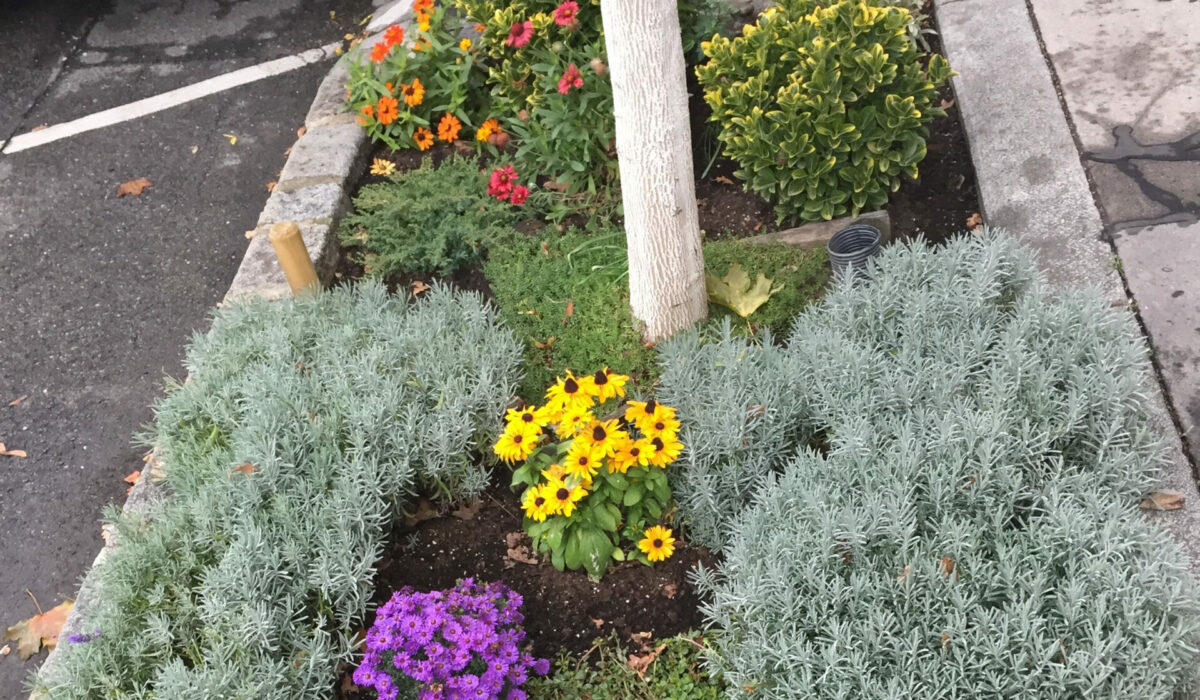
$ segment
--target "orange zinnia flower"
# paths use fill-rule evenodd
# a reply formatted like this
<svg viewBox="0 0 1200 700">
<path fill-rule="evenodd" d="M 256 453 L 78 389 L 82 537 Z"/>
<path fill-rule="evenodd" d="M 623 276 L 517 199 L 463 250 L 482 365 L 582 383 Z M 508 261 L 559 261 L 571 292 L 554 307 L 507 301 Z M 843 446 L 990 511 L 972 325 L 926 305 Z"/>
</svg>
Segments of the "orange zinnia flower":
<svg viewBox="0 0 1200 700">
<path fill-rule="evenodd" d="M 373 106 L 368 104 L 360 108 L 360 115 L 356 119 L 359 125 L 367 125 L 369 121 L 374 119 L 374 110 Z"/>
<path fill-rule="evenodd" d="M 486 28 L 486 26 L 482 24 L 475 24 L 474 28 L 476 32 L 482 35 L 484 32 Z"/>
<path fill-rule="evenodd" d="M 383 35 L 384 42 L 390 47 L 402 43 L 405 35 L 404 28 L 397 24 L 396 25 L 392 25 L 386 29 Z"/>
<path fill-rule="evenodd" d="M 434 144 L 434 138 L 433 134 L 428 128 L 422 127 L 418 127 L 413 135 L 413 140 L 419 150 L 424 151 L 429 149 Z"/>
<path fill-rule="evenodd" d="M 383 61 L 389 53 L 391 48 L 387 43 L 381 41 L 374 45 L 370 54 L 370 58 L 373 62 L 378 63 Z"/>
<path fill-rule="evenodd" d="M 394 94 L 394 84 L 390 81 L 385 83 L 385 89 L 388 94 Z"/>
<path fill-rule="evenodd" d="M 481 127 L 477 130 L 476 137 L 477 141 L 485 141 L 492 135 L 496 133 L 503 133 L 503 131 L 500 127 L 497 119 L 491 118 L 485 121 Z"/>
<path fill-rule="evenodd" d="M 438 138 L 443 141 L 452 142 L 457 139 L 461 128 L 461 122 L 457 117 L 451 114 L 447 114 L 443 116 L 438 125 Z"/>
<path fill-rule="evenodd" d="M 405 104 L 411 107 L 419 106 L 422 103 L 425 91 L 423 86 L 418 78 L 414 78 L 412 85 L 400 84 L 401 93 L 404 97 Z"/>
<path fill-rule="evenodd" d="M 385 97 L 380 98 L 378 105 L 378 120 L 380 124 L 387 125 L 394 121 L 398 115 L 398 100 L 393 97 Z"/>
<path fill-rule="evenodd" d="M 416 13 L 428 13 L 433 11 L 433 0 L 414 0 L 413 8 Z"/>
</svg>

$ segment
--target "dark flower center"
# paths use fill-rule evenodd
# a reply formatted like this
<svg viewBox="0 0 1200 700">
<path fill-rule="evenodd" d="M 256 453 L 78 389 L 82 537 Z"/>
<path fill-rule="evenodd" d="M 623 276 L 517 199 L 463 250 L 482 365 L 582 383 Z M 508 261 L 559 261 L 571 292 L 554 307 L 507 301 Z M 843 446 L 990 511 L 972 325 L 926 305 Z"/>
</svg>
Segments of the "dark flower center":
<svg viewBox="0 0 1200 700">
<path fill-rule="evenodd" d="M 594 374 L 594 380 L 595 384 L 599 385 L 603 385 L 607 384 L 608 380 L 608 375 L 602 369 Z"/>
<path fill-rule="evenodd" d="M 582 456 L 578 458 L 578 464 L 581 466 L 586 466 L 589 462 L 589 458 L 586 456 Z"/>
<path fill-rule="evenodd" d="M 573 394 L 578 392 L 579 388 L 578 383 L 572 378 L 568 378 L 564 383 L 564 389 L 565 393 L 569 394 Z"/>
<path fill-rule="evenodd" d="M 657 437 L 652 440 L 652 443 L 657 451 L 662 451 L 665 447 L 664 442 L 659 438 Z"/>
<path fill-rule="evenodd" d="M 561 501 L 565 501 L 569 499 L 569 491 L 565 488 L 559 488 L 555 494 L 557 499 Z"/>
<path fill-rule="evenodd" d="M 630 450 L 630 455 L 635 458 L 639 456 L 640 454 L 640 448 L 636 447 L 632 447 Z"/>
<path fill-rule="evenodd" d="M 534 418 L 533 414 L 527 411 L 521 414 L 521 420 L 527 423 L 533 422 Z"/>
<path fill-rule="evenodd" d="M 513 437 L 513 440 L 514 444 L 519 444 L 521 443 L 523 439 L 523 435 L 518 434 Z"/>
<path fill-rule="evenodd" d="M 546 498 L 539 496 L 535 498 L 534 503 L 536 507 L 540 507 L 544 505 Z"/>
<path fill-rule="evenodd" d="M 649 415 L 653 415 L 656 411 L 657 405 L 655 399 L 650 399 L 652 400 L 647 401 L 644 408 L 645 413 Z"/>
<path fill-rule="evenodd" d="M 605 429 L 601 426 L 596 426 L 593 431 L 593 440 L 599 442 L 605 440 L 607 435 Z"/>
<path fill-rule="evenodd" d="M 663 540 L 657 538 L 653 540 L 652 544 L 655 549 L 663 548 Z"/>
<path fill-rule="evenodd" d="M 660 421 L 655 424 L 655 429 L 660 431 L 664 429 L 666 425 L 662 422 Z"/>
</svg>

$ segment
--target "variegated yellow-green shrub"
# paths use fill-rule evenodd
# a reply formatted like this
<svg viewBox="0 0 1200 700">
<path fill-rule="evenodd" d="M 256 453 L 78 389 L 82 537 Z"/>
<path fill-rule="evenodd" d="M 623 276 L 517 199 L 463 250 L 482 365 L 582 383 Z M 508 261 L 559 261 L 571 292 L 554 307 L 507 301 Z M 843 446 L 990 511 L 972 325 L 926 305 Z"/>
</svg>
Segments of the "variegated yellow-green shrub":
<svg viewBox="0 0 1200 700">
<path fill-rule="evenodd" d="M 738 175 L 749 189 L 774 202 L 778 218 L 829 219 L 884 205 L 900 184 L 902 173 L 914 178 L 926 153 L 925 139 L 931 119 L 946 115 L 936 104 L 937 90 L 953 73 L 941 55 L 929 55 L 928 61 L 908 36 L 909 12 L 902 8 L 880 5 L 876 0 L 841 0 L 823 7 L 813 0 L 786 0 L 765 11 L 735 39 L 716 37 L 702 46 L 709 60 L 696 70 L 714 121 L 721 125 L 720 137 L 725 153 L 739 163 Z"/>
</svg>

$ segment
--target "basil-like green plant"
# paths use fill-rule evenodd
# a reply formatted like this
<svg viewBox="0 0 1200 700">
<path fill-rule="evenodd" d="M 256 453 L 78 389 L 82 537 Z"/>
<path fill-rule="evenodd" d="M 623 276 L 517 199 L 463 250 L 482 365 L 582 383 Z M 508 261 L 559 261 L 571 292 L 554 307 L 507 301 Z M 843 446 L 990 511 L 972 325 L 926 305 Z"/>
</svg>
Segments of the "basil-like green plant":
<svg viewBox="0 0 1200 700">
<path fill-rule="evenodd" d="M 724 149 L 741 167 L 736 173 L 748 189 L 774 202 L 778 219 L 825 220 L 883 206 L 900 184 L 902 174 L 917 178 L 919 162 L 925 157 L 929 121 L 946 113 L 936 105 L 937 89 L 953 74 L 945 60 L 935 53 L 923 64 L 923 54 L 908 36 L 909 11 L 894 6 L 880 7 L 878 0 L 842 0 L 826 5 L 810 0 L 786 0 L 764 12 L 735 39 L 715 37 L 701 47 L 710 60 L 696 69 Z"/>
</svg>

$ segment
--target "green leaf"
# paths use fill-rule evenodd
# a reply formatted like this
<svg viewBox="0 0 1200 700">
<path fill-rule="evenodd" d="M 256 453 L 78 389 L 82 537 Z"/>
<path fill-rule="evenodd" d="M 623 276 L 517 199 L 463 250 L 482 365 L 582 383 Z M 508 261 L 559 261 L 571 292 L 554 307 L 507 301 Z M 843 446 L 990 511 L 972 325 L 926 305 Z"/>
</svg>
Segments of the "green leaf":
<svg viewBox="0 0 1200 700">
<path fill-rule="evenodd" d="M 780 288 L 772 286 L 772 282 L 760 272 L 753 284 L 747 274 L 738 263 L 733 263 L 723 278 L 710 274 L 705 274 L 709 300 L 729 308 L 745 319 L 768 300 Z"/>
</svg>

